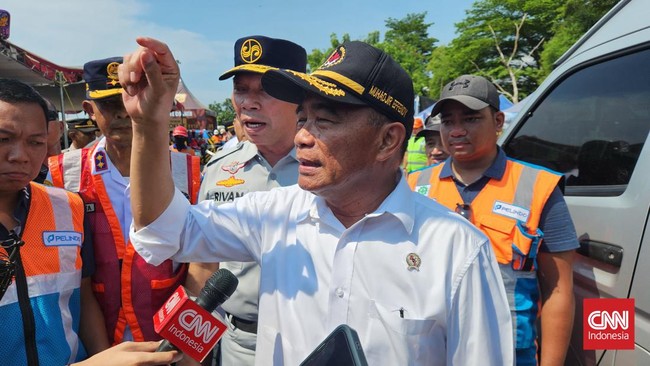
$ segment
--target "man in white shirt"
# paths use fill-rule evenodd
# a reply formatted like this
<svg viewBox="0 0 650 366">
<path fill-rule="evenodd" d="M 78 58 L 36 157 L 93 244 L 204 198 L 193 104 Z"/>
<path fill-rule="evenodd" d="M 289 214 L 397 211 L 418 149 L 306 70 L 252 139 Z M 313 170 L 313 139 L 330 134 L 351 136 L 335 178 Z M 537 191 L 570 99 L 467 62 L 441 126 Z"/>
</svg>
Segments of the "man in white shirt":
<svg viewBox="0 0 650 366">
<path fill-rule="evenodd" d="M 134 222 L 130 237 L 136 249 L 148 261 L 154 264 L 171 257 L 179 261 L 258 261 L 261 271 L 256 365 L 297 365 L 337 326 L 345 322 L 357 331 L 370 365 L 511 365 L 513 361 L 513 338 L 504 287 L 487 238 L 465 220 L 435 202 L 410 191 L 399 168 L 413 124 L 413 90 L 410 76 L 387 54 L 363 42 L 348 42 L 336 48 L 324 64 L 311 75 L 285 70 L 268 70 L 262 78 L 263 89 L 273 97 L 299 105 L 295 143 L 299 169 L 298 186 L 277 188 L 267 192 L 255 192 L 217 207 L 210 200 L 191 207 L 173 187 L 168 161 L 162 157 L 167 145 L 165 106 L 172 102 L 179 77 L 179 69 L 167 45 L 149 38 L 137 38 L 141 48 L 126 57 L 118 75 L 127 92 L 123 96 L 134 125 L 134 137 L 143 143 L 133 146 L 131 192 Z"/>
</svg>

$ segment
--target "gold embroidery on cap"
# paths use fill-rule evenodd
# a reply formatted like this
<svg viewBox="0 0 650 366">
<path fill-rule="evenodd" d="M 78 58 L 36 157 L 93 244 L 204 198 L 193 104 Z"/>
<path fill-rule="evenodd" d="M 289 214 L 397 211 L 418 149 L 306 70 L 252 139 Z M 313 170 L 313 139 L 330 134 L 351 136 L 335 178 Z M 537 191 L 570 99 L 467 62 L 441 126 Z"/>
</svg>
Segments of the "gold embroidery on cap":
<svg viewBox="0 0 650 366">
<path fill-rule="evenodd" d="M 240 55 L 243 61 L 247 63 L 253 63 L 257 61 L 261 58 L 262 54 L 262 46 L 257 40 L 253 39 L 246 39 L 242 44 L 240 52 Z"/>
<path fill-rule="evenodd" d="M 325 94 L 333 96 L 342 97 L 346 95 L 346 92 L 338 87 L 336 84 L 325 81 L 321 79 L 291 70 L 285 70 L 309 83 L 312 86 L 316 88 Z"/>
<path fill-rule="evenodd" d="M 340 47 L 340 48 L 333 51 L 333 52 L 328 58 L 319 68 L 320 69 L 325 69 L 340 63 L 341 62 L 342 62 L 345 57 L 346 52 L 345 47 Z"/>
<path fill-rule="evenodd" d="M 230 71 L 237 70 L 243 70 L 260 73 L 264 73 L 269 70 L 276 70 L 279 68 L 264 65 L 256 64 L 248 64 L 244 65 L 241 65 L 236 67 L 232 70 Z"/>
<path fill-rule="evenodd" d="M 106 83 L 108 84 L 115 85 L 119 83 L 118 80 L 118 71 L 119 63 L 117 62 L 112 62 L 108 64 L 106 69 L 107 73 L 107 78 L 110 80 Z"/>
</svg>

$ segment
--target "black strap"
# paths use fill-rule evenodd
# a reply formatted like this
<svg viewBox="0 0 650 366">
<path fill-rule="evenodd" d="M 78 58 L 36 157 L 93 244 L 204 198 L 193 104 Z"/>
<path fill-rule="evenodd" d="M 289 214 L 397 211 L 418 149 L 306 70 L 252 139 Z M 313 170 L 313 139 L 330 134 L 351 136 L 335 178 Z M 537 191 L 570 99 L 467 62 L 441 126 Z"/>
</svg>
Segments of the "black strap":
<svg viewBox="0 0 650 366">
<path fill-rule="evenodd" d="M 19 305 L 21 311 L 25 342 L 25 348 L 28 366 L 39 366 L 37 344 L 36 346 L 35 321 L 33 311 L 29 297 L 26 277 L 19 250 L 17 250 L 16 271 L 15 279 Z"/>
</svg>

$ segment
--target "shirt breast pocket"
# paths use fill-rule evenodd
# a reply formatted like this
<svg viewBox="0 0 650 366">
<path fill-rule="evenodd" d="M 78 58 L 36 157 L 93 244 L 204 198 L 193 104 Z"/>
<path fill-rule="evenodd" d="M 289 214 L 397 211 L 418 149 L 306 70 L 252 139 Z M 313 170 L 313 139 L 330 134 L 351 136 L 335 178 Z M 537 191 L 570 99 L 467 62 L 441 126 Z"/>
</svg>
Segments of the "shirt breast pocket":
<svg viewBox="0 0 650 366">
<path fill-rule="evenodd" d="M 435 357 L 440 358 L 440 355 L 445 355 L 444 344 L 444 334 L 435 331 L 439 328 L 436 319 L 423 319 L 409 317 L 408 308 L 401 313 L 399 308 L 392 309 L 371 300 L 369 311 L 370 319 L 368 333 L 375 339 L 383 338 L 382 350 L 378 352 L 370 350 L 365 355 L 379 355 L 380 359 L 374 361 L 368 360 L 370 364 L 404 364 L 404 360 L 410 360 L 405 364 L 429 365 L 434 364 Z"/>
</svg>

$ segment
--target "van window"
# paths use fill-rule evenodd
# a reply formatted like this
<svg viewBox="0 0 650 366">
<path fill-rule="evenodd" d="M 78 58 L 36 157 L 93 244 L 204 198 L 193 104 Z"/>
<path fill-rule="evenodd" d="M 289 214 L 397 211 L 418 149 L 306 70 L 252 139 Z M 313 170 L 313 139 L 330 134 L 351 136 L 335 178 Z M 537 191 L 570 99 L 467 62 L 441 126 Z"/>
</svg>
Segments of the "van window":
<svg viewBox="0 0 650 366">
<path fill-rule="evenodd" d="M 513 137 L 506 142 L 504 149 L 510 157 L 540 165 L 562 173 L 566 176 L 567 196 L 572 193 L 579 194 L 580 190 L 572 189 L 580 187 L 601 188 L 601 195 L 616 195 L 622 193 L 630 179 L 650 129 L 650 50 L 644 50 L 590 65 L 569 75 L 550 91 L 531 113 L 526 116 Z"/>
</svg>

